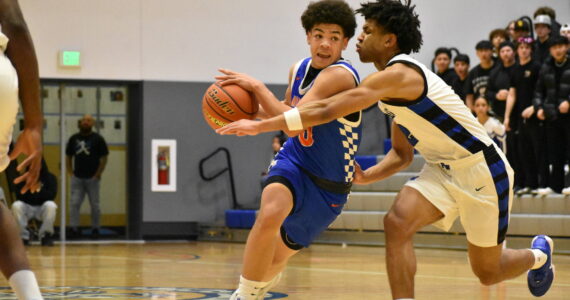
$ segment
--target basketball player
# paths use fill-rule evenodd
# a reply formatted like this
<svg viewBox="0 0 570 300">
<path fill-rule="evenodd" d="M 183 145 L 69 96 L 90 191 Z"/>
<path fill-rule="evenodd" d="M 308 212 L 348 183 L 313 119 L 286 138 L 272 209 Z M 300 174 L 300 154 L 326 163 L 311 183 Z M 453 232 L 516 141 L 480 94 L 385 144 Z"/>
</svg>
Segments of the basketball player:
<svg viewBox="0 0 570 300">
<path fill-rule="evenodd" d="M 239 286 L 230 299 L 250 300 L 263 298 L 269 289 L 276 285 L 289 258 L 303 248 L 309 246 L 315 238 L 331 224 L 341 212 L 349 194 L 355 165 L 354 156 L 360 142 L 361 126 L 361 111 L 331 119 L 328 123 L 299 132 L 287 132 L 290 136 L 271 164 L 262 194 L 260 211 L 246 243 L 243 268 Z M 354 87 L 360 82 L 356 70 L 340 56 L 354 34 L 356 23 L 353 11 L 343 0 L 324 0 L 309 4 L 301 18 L 311 56 L 296 63 L 291 69 L 289 75 L 290 82 L 283 102 L 278 101 L 264 84 L 246 75 L 222 69 L 223 75 L 215 77 L 224 84 L 238 84 L 253 93 L 260 104 L 261 117 L 279 115 L 293 107 L 302 106 L 315 100 L 325 98 Z"/>
<path fill-rule="evenodd" d="M 403 5 L 399 0 L 380 0 L 365 4 L 357 11 L 365 17 L 363 32 L 358 36 L 357 51 L 362 62 L 373 62 L 379 71 L 366 78 L 359 87 L 323 100 L 313 101 L 274 118 L 261 121 L 242 120 L 217 130 L 222 134 L 253 135 L 257 133 L 282 129 L 297 130 L 327 122 L 337 117 L 363 109 L 378 101 L 381 110 L 394 118 L 392 129 L 392 149 L 381 162 L 365 171 L 357 170 L 354 183 L 364 184 L 384 179 L 409 165 L 413 158 L 413 146 L 423 155 L 427 162 L 419 176 L 405 184 L 384 220 L 386 237 L 387 267 L 393 299 L 413 299 L 416 264 L 412 238 L 415 232 L 430 223 L 448 231 L 457 216 L 461 219 L 468 241 L 468 254 L 472 269 L 483 285 L 490 285 L 518 276 L 528 270 L 528 286 L 534 296 L 544 295 L 550 287 L 554 276 L 552 261 L 553 242 L 548 236 L 540 235 L 532 240 L 532 249 L 518 250 L 501 248 L 506 234 L 513 194 L 512 187 L 513 172 L 504 156 L 453 90 L 425 66 L 407 55 L 420 49 L 422 42 L 418 17 L 409 1 Z"/>
<path fill-rule="evenodd" d="M 43 127 L 39 98 L 39 79 L 37 62 L 32 41 L 18 4 L 17 0 L 0 0 L 0 22 L 1 26 L 0 39 L 0 173 L 4 170 L 11 159 L 15 159 L 22 153 L 28 156 L 18 167 L 19 172 L 24 170 L 24 174 L 16 179 L 15 183 L 25 182 L 22 193 L 39 191 L 38 179 L 42 154 L 41 131 Z M 23 244 L 19 236 L 16 224 L 9 210 L 4 204 L 0 204 L 0 269 L 9 282 L 18 299 L 42 299 L 34 273 L 30 269 Z M 18 98 L 22 100 L 25 123 L 25 128 L 19 137 L 11 154 L 7 155 L 13 128 L 18 110 Z"/>
</svg>

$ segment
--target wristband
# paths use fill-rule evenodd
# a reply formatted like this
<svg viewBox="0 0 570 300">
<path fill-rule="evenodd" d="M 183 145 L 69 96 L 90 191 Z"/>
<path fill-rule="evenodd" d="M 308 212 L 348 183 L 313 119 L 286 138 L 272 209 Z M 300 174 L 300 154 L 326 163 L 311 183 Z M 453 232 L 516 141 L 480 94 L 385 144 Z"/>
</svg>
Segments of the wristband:
<svg viewBox="0 0 570 300">
<path fill-rule="evenodd" d="M 301 116 L 298 110 L 296 107 L 292 109 L 283 113 L 287 126 L 289 130 L 294 131 L 302 130 L 303 126 L 301 120 Z"/>
</svg>

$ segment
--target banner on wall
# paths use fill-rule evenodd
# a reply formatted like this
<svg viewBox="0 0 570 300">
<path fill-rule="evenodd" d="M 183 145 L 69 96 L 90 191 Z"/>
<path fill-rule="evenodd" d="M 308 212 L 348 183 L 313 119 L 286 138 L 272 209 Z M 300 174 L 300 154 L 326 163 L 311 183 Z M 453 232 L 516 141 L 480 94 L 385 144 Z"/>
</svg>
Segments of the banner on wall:
<svg viewBox="0 0 570 300">
<path fill-rule="evenodd" d="M 152 149 L 151 154 L 151 191 L 156 192 L 176 192 L 176 140 L 170 139 L 153 139 L 151 146 Z"/>
</svg>

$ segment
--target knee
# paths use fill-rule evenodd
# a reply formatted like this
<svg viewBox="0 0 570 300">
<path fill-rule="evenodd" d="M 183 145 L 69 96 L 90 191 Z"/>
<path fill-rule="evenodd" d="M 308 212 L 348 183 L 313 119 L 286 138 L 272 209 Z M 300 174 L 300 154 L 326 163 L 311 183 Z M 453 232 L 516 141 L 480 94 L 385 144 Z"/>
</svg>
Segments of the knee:
<svg viewBox="0 0 570 300">
<path fill-rule="evenodd" d="M 383 223 L 384 221 L 384 228 L 387 238 L 393 239 L 406 240 L 412 238 L 415 232 L 412 225 L 406 218 L 400 216 L 392 211 L 390 211 L 384 218 Z"/>
<path fill-rule="evenodd" d="M 46 210 L 51 212 L 51 211 L 55 212 L 57 209 L 57 204 L 54 203 L 56 202 L 51 201 L 47 201 L 43 204 Z"/>
<path fill-rule="evenodd" d="M 499 282 L 498 272 L 495 270 L 484 269 L 475 267 L 472 266 L 473 271 L 474 273 L 478 278 L 481 284 L 486 286 L 493 285 Z"/>
<path fill-rule="evenodd" d="M 270 203 L 265 203 L 262 207 L 257 218 L 256 223 L 259 223 L 259 226 L 266 227 L 280 227 L 285 219 L 289 213 L 290 208 L 283 205 L 278 202 L 274 201 L 270 201 Z"/>
<path fill-rule="evenodd" d="M 12 210 L 14 214 L 18 214 L 17 215 L 22 213 L 24 209 L 24 203 L 22 201 L 16 200 L 12 205 Z"/>
</svg>

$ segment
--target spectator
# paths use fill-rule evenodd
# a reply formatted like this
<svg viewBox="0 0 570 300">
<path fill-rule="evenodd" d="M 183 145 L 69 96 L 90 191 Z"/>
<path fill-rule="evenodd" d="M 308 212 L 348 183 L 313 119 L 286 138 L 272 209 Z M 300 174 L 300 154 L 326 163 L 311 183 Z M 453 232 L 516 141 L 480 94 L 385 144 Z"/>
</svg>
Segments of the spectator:
<svg viewBox="0 0 570 300">
<path fill-rule="evenodd" d="M 455 77 L 458 77 L 453 70 L 449 68 L 449 63 L 450 65 L 452 55 L 450 49 L 443 47 L 439 47 L 435 52 L 434 62 L 437 69 L 436 74 L 441 78 L 449 85 L 451 85 Z"/>
<path fill-rule="evenodd" d="M 560 35 L 565 37 L 570 40 L 570 23 L 567 23 L 563 25 L 560 30 Z"/>
<path fill-rule="evenodd" d="M 517 41 L 520 37 L 530 36 L 531 34 L 531 29 L 529 24 L 526 20 L 522 19 L 518 19 L 514 24 L 514 28 L 513 41 Z"/>
<path fill-rule="evenodd" d="M 473 100 L 485 95 L 486 90 L 490 73 L 494 66 L 494 62 L 492 58 L 492 50 L 493 48 L 491 42 L 486 40 L 482 40 L 476 44 L 476 53 L 481 63 L 475 67 L 470 71 L 465 85 L 466 101 L 466 105 L 473 111 Z"/>
<path fill-rule="evenodd" d="M 549 180 L 549 187 L 543 188 L 538 190 L 538 195 L 546 195 L 554 191 L 566 194 L 570 194 L 570 187 L 564 188 L 564 166 L 570 154 L 570 118 L 568 113 L 570 104 L 570 63 L 568 57 L 568 38 L 561 36 L 556 36 L 551 38 L 550 43 L 550 54 L 553 59 L 549 59 L 542 65 L 536 87 L 534 101 L 535 110 L 537 110 L 537 117 L 541 120 L 545 120 L 546 126 L 547 149 L 550 164 L 552 165 Z"/>
<path fill-rule="evenodd" d="M 516 141 L 514 147 L 509 149 L 509 153 L 513 153 L 518 166 L 519 182 L 521 187 L 516 194 L 535 193 L 538 187 L 547 187 L 548 167 L 545 150 L 546 141 L 543 123 L 536 116 L 532 100 L 541 65 L 532 59 L 533 40 L 531 36 L 519 38 L 516 48 L 519 60 L 513 68 L 504 122 L 508 135 L 516 133 Z"/>
<path fill-rule="evenodd" d="M 457 76 L 453 80 L 451 85 L 456 94 L 465 102 L 466 97 L 465 88 L 467 77 L 469 72 L 469 68 L 470 60 L 468 55 L 464 54 L 457 54 L 454 60 L 454 69 Z"/>
<path fill-rule="evenodd" d="M 490 104 L 492 110 L 499 120 L 503 121 L 505 110 L 505 108 L 511 77 L 512 68 L 515 63 L 514 46 L 510 41 L 506 41 L 499 46 L 500 54 L 500 58 L 497 65 L 491 72 L 489 76 L 487 88 L 484 95 Z"/>
<path fill-rule="evenodd" d="M 499 28 L 500 29 L 494 29 L 489 35 L 489 39 L 491 42 L 493 46 L 493 56 L 498 59 L 499 53 L 499 47 L 502 42 L 511 40 L 510 39 L 510 37 L 507 31 Z"/>
<path fill-rule="evenodd" d="M 21 238 L 25 245 L 28 245 L 30 241 L 30 233 L 27 228 L 28 223 L 30 219 L 35 219 L 42 222 L 38 236 L 40 238 L 42 246 L 52 246 L 54 230 L 53 226 L 55 221 L 57 206 L 54 201 L 57 193 L 57 179 L 48 169 L 44 159 L 42 162 L 42 166 L 39 179 L 41 184 L 41 190 L 36 193 L 27 192 L 21 194 L 21 190 L 23 183 L 17 184 L 16 195 L 16 200 L 12 205 L 12 211 L 19 225 Z"/>
<path fill-rule="evenodd" d="M 547 6 L 543 6 L 545 7 L 540 7 L 534 12 L 533 17 L 535 18 L 539 15 L 547 15 L 550 17 L 551 21 L 551 28 L 553 35 L 557 35 L 560 30 L 561 26 L 556 20 L 556 14 L 555 10 Z"/>
<path fill-rule="evenodd" d="M 509 37 L 509 40 L 513 41 L 514 40 L 515 32 L 514 32 L 516 20 L 512 20 L 514 21 L 510 21 L 505 29 Z"/>
<path fill-rule="evenodd" d="M 80 121 L 80 132 L 70 137 L 66 149 L 67 160 L 66 160 L 68 173 L 71 177 L 70 223 L 71 228 L 70 233 L 70 238 L 79 237 L 79 220 L 80 208 L 87 192 L 91 208 L 92 230 L 92 238 L 98 238 L 100 225 L 99 190 L 101 176 L 107 163 L 107 156 L 109 153 L 106 142 L 102 136 L 92 131 L 94 120 L 91 115 L 86 114 Z M 72 167 L 72 157 L 75 159 Z"/>
<path fill-rule="evenodd" d="M 483 97 L 480 97 L 475 101 L 474 108 L 479 123 L 483 125 L 487 132 L 487 133 L 499 147 L 504 152 L 506 152 L 505 135 L 505 128 L 501 122 L 495 118 L 491 116 L 489 112 L 490 108 L 488 100 Z"/>
<path fill-rule="evenodd" d="M 544 63 L 545 59 L 549 57 L 549 40 L 551 33 L 551 18 L 547 15 L 538 15 L 534 20 L 535 31 L 537 36 L 537 40 L 535 44 L 535 48 L 533 54 L 533 59 L 541 64 Z"/>
</svg>

